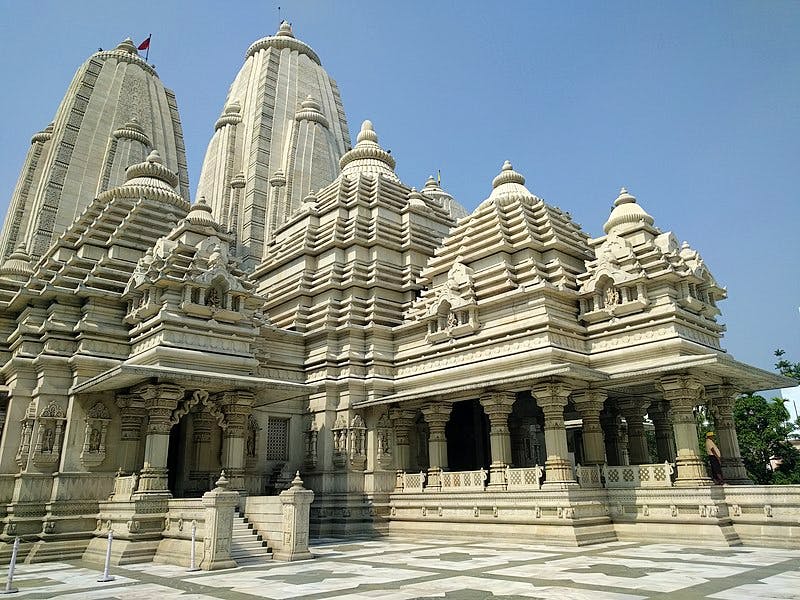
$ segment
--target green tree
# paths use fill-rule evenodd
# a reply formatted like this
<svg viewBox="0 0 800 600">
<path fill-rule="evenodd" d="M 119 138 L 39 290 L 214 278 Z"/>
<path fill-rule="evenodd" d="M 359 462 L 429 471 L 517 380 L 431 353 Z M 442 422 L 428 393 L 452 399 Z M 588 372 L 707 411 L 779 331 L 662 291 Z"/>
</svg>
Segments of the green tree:
<svg viewBox="0 0 800 600">
<path fill-rule="evenodd" d="M 800 381 L 800 362 L 791 362 L 783 358 L 785 351 L 781 349 L 776 349 L 774 355 L 779 359 L 775 366 L 776 370 L 778 370 L 780 374 L 794 379 Z"/>
<path fill-rule="evenodd" d="M 788 443 L 787 438 L 793 428 L 789 421 L 789 414 L 782 399 L 778 398 L 768 400 L 758 395 L 739 396 L 734 405 L 734 416 L 740 449 L 744 463 L 751 478 L 758 484 L 766 484 L 773 483 L 776 473 L 781 470 L 781 481 L 792 474 L 784 469 L 784 464 L 774 472 L 770 467 L 770 461 L 774 456 L 788 459 L 787 468 L 798 461 L 796 455 L 800 453 Z M 799 479 L 794 483 L 800 483 Z"/>
</svg>

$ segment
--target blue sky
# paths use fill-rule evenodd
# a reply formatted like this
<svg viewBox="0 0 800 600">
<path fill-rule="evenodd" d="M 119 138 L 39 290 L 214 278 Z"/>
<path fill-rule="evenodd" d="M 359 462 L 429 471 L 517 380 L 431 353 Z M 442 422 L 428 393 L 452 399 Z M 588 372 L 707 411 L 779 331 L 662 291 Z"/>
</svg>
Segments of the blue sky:
<svg viewBox="0 0 800 600">
<path fill-rule="evenodd" d="M 292 22 L 296 35 L 311 45 L 340 87 L 352 132 L 367 118 L 372 119 L 383 146 L 392 150 L 402 181 L 420 188 L 426 177 L 441 168 L 443 185 L 470 210 L 486 197 L 503 160 L 510 159 L 534 193 L 570 212 L 591 236 L 599 235 L 620 187 L 627 186 L 663 231 L 668 229 L 700 251 L 719 283 L 728 288 L 730 298 L 721 305 L 728 331 L 722 343 L 736 358 L 771 370 L 773 348 L 783 347 L 789 359 L 800 360 L 800 202 L 800 1 L 661 2 L 390 1 L 134 2 L 5 2 L 0 3 L 0 31 L 4 47 L 0 57 L 5 93 L 0 94 L 0 200 L 4 213 L 32 134 L 48 124 L 75 70 L 97 47 L 110 48 L 129 35 L 138 43 L 152 33 L 151 59 L 165 84 L 176 92 L 184 129 L 193 191 L 205 150 L 228 89 L 251 42 L 276 31 L 280 16 Z"/>
</svg>

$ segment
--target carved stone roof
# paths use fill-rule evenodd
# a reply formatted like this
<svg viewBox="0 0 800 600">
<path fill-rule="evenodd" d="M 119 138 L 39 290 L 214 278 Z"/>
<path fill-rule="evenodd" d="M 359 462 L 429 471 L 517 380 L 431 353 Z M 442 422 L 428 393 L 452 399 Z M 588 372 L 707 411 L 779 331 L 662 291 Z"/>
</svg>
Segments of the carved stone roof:
<svg viewBox="0 0 800 600">
<path fill-rule="evenodd" d="M 544 282 L 561 289 L 577 290 L 576 278 L 584 269 L 584 261 L 592 257 L 586 235 L 568 214 L 536 197 L 524 185 L 524 177 L 514 170 L 507 160 L 500 174 L 494 179 L 492 193 L 474 212 L 458 222 L 429 261 L 422 275 L 421 284 L 427 288 L 443 281 L 455 262 L 460 261 L 474 269 L 475 290 L 479 299 Z M 425 292 L 418 304 L 427 302 Z"/>
</svg>

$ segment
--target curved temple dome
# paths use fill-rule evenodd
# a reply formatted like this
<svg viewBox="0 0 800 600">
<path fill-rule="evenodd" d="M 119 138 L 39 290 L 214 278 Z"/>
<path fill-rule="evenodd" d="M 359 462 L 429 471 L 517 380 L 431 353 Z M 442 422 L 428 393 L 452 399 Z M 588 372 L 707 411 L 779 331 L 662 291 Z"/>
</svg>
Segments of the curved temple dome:
<svg viewBox="0 0 800 600">
<path fill-rule="evenodd" d="M 218 120 L 203 163 L 197 195 L 206 197 L 222 227 L 234 233 L 241 255 L 251 266 L 262 258 L 263 246 L 275 230 L 299 208 L 305 196 L 329 183 L 338 175 L 340 158 L 351 146 L 344 110 L 338 88 L 322 67 L 318 56 L 308 45 L 295 38 L 290 25 L 284 21 L 276 34 L 257 41 L 248 48 L 244 64 L 231 85 L 222 115 Z"/>
<path fill-rule="evenodd" d="M 129 38 L 112 50 L 95 52 L 78 70 L 56 112 L 53 122 L 42 131 L 34 135 L 10 203 L 0 241 L 0 256 L 5 260 L 21 242 L 32 259 L 37 259 L 46 252 L 55 238 L 65 231 L 98 194 L 125 181 L 125 169 L 130 164 L 143 161 L 153 147 L 159 147 L 166 168 L 177 174 L 179 193 L 189 201 L 188 178 L 183 137 L 174 93 L 164 87 L 154 69 L 142 59 Z"/>
</svg>

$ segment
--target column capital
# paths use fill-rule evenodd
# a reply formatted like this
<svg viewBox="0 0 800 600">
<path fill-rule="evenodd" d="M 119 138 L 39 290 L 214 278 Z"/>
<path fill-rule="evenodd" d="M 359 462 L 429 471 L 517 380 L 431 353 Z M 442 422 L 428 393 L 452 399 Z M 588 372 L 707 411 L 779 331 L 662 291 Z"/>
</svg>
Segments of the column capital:
<svg viewBox="0 0 800 600">
<path fill-rule="evenodd" d="M 131 391 L 141 397 L 148 416 L 147 433 L 168 434 L 172 427 L 173 412 L 177 407 L 179 401 L 183 399 L 185 389 L 179 385 L 171 383 L 161 383 L 157 384 L 142 384 Z"/>
<path fill-rule="evenodd" d="M 703 385 L 696 377 L 681 375 L 675 376 L 667 376 L 660 379 L 656 384 L 657 388 L 663 393 L 665 399 L 674 405 L 676 402 L 681 405 L 691 403 L 692 406 L 701 402 L 705 389 Z"/>
<path fill-rule="evenodd" d="M 718 407 L 727 406 L 732 406 L 735 400 L 741 393 L 740 389 L 730 384 L 721 384 L 717 385 L 711 385 L 705 386 L 705 394 L 709 401 Z"/>
<path fill-rule="evenodd" d="M 536 403 L 543 411 L 549 408 L 563 408 L 567 403 L 569 396 L 572 391 L 569 385 L 562 383 L 547 383 L 536 386 L 531 389 L 531 393 Z"/>
<path fill-rule="evenodd" d="M 427 424 L 431 427 L 439 426 L 444 427 L 449 420 L 452 408 L 452 405 L 441 402 L 426 404 L 420 410 Z"/>
<path fill-rule="evenodd" d="M 184 392 L 184 388 L 178 384 L 170 383 L 159 383 L 155 384 L 149 383 L 145 383 L 136 387 L 131 390 L 132 394 L 138 396 L 144 401 L 145 407 L 149 408 L 150 405 L 158 404 L 160 402 L 169 402 L 173 401 L 176 403 L 183 398 Z"/>
<path fill-rule="evenodd" d="M 571 397 L 576 408 L 583 416 L 596 414 L 599 415 L 603 408 L 605 402 L 608 397 L 608 393 L 604 390 L 581 390 L 573 393 Z"/>
<path fill-rule="evenodd" d="M 516 394 L 512 392 L 488 392 L 481 395 L 479 401 L 485 412 L 490 419 L 497 418 L 507 418 L 511 411 L 516 398 Z"/>
<path fill-rule="evenodd" d="M 642 420 L 647 413 L 651 402 L 649 399 L 643 398 L 624 398 L 616 401 L 616 405 L 619 410 L 626 419 Z"/>
<path fill-rule="evenodd" d="M 231 391 L 229 392 L 222 392 L 216 395 L 215 399 L 225 417 L 226 426 L 224 430 L 224 437 L 228 438 L 233 437 L 240 438 L 244 438 L 246 433 L 247 418 L 252 413 L 252 406 L 254 399 L 254 393 L 247 391 Z"/>
<path fill-rule="evenodd" d="M 392 421 L 395 426 L 406 426 L 410 427 L 413 423 L 416 415 L 415 411 L 398 408 L 390 408 L 388 411 L 388 418 Z"/>
</svg>

